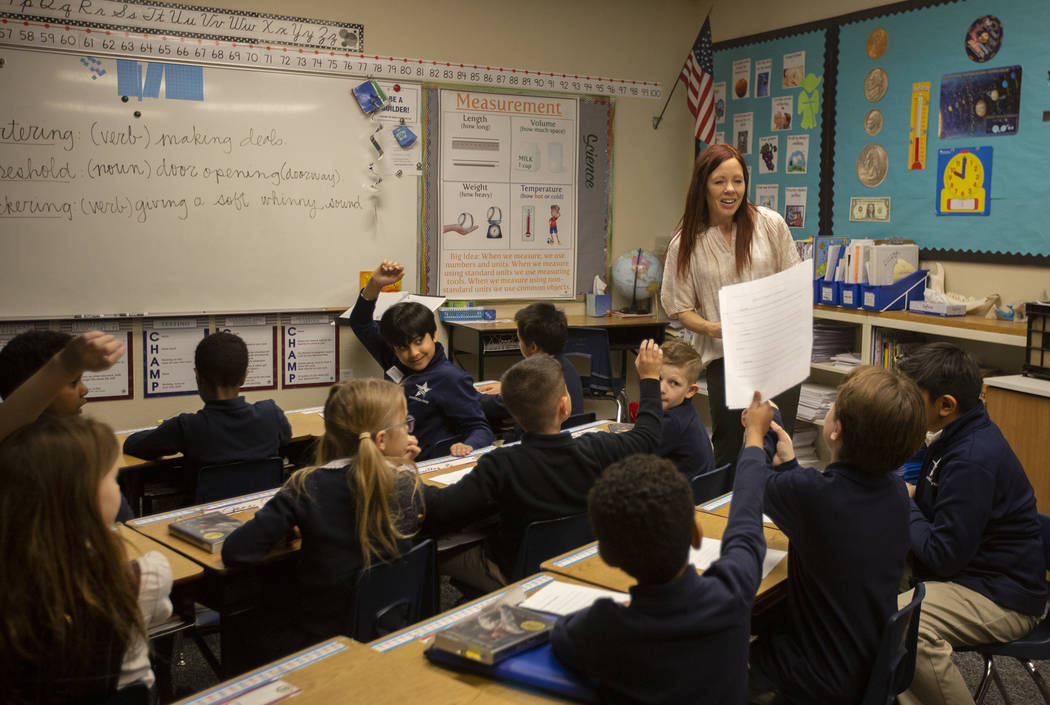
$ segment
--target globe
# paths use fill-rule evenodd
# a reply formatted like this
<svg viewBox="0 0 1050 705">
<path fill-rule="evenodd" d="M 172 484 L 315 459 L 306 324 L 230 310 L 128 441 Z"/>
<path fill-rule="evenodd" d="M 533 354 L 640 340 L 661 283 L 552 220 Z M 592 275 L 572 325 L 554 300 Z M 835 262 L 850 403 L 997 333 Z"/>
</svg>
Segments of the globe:
<svg viewBox="0 0 1050 705">
<path fill-rule="evenodd" d="M 662 280 L 662 266 L 660 260 L 652 253 L 644 249 L 634 249 L 619 256 L 615 261 L 612 268 L 612 283 L 615 290 L 627 299 L 640 302 L 647 300 L 659 290 Z"/>
</svg>

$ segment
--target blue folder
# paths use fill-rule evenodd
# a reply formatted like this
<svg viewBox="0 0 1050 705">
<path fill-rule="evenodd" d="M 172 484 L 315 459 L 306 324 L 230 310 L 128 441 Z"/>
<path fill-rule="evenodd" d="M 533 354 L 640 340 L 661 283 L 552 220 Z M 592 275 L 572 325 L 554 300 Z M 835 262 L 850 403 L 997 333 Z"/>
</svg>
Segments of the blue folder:
<svg viewBox="0 0 1050 705">
<path fill-rule="evenodd" d="M 443 651 L 430 648 L 425 651 L 426 657 L 432 662 L 443 667 L 476 674 L 498 680 L 525 685 L 547 692 L 584 703 L 601 703 L 591 681 L 564 668 L 553 655 L 550 644 L 547 643 L 514 655 L 494 665 L 490 666 Z"/>
</svg>

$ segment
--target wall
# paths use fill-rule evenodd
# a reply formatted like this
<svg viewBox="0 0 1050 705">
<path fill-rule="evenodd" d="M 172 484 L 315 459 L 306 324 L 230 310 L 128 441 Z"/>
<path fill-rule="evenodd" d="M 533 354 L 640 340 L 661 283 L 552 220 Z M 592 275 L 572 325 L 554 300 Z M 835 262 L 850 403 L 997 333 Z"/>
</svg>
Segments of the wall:
<svg viewBox="0 0 1050 705">
<path fill-rule="evenodd" d="M 534 0 L 528 4 L 471 2 L 466 0 L 388 0 L 382 3 L 345 3 L 334 0 L 301 0 L 297 3 L 208 0 L 208 6 L 363 23 L 366 51 L 387 55 L 491 63 L 507 66 L 660 81 L 670 91 L 711 0 L 666 0 L 644 3 L 633 0 Z M 652 117 L 658 114 L 663 103 L 646 99 L 621 99 L 615 104 L 611 255 L 616 255 L 639 246 L 659 250 L 679 220 L 692 162 L 691 122 L 681 89 L 672 97 L 659 130 L 652 129 Z M 779 0 L 752 0 L 746 3 L 716 2 L 711 17 L 715 42 L 887 4 L 862 0 L 814 0 L 804 3 Z M 965 294 L 982 295 L 996 291 L 1009 301 L 1034 297 L 1047 285 L 1046 268 L 945 263 L 948 288 Z M 104 403 L 88 410 L 119 428 L 150 425 L 158 418 L 199 406 L 192 396 L 157 400 Z M 342 329 L 343 366 L 358 374 L 379 374 L 379 369 L 356 344 L 348 329 Z M 322 404 L 325 390 L 300 390 L 269 394 L 287 409 Z M 372 262 L 347 262 L 349 273 L 374 266 Z M 505 305 L 499 315 L 512 314 L 518 305 Z M 580 311 L 583 305 L 570 303 L 567 310 Z"/>
</svg>

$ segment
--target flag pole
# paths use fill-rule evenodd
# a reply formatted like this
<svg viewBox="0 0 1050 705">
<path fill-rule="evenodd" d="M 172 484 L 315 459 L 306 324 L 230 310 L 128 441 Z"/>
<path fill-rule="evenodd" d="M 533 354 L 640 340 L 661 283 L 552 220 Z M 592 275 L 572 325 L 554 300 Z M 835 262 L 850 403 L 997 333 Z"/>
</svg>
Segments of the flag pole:
<svg viewBox="0 0 1050 705">
<path fill-rule="evenodd" d="M 653 129 L 656 130 L 661 122 L 664 114 L 675 91 L 680 81 L 680 76 L 675 78 L 675 82 L 659 115 L 652 118 Z M 710 14 L 713 9 L 715 3 L 713 1 L 705 17 L 704 22 L 709 21 Z M 703 26 L 703 21 L 700 25 Z"/>
</svg>

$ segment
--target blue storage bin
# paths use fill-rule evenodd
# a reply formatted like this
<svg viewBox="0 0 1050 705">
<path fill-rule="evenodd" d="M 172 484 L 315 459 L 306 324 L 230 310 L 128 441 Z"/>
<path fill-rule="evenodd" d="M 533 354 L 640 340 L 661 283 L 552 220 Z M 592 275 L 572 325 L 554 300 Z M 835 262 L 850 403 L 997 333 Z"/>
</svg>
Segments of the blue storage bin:
<svg viewBox="0 0 1050 705">
<path fill-rule="evenodd" d="M 813 301 L 816 305 L 822 303 L 821 298 L 821 285 L 824 280 L 822 279 L 815 279 L 813 282 Z"/>
<path fill-rule="evenodd" d="M 857 284 L 840 283 L 839 305 L 843 307 L 854 308 L 860 307 L 861 299 L 861 295 L 860 291 L 862 284 Z"/>
<path fill-rule="evenodd" d="M 861 308 L 878 311 L 897 310 L 905 309 L 910 300 L 923 300 L 927 271 L 920 269 L 895 283 L 881 286 L 861 285 Z"/>
<path fill-rule="evenodd" d="M 840 282 L 822 281 L 820 284 L 820 298 L 819 303 L 826 305 L 839 305 L 841 290 Z"/>
</svg>

